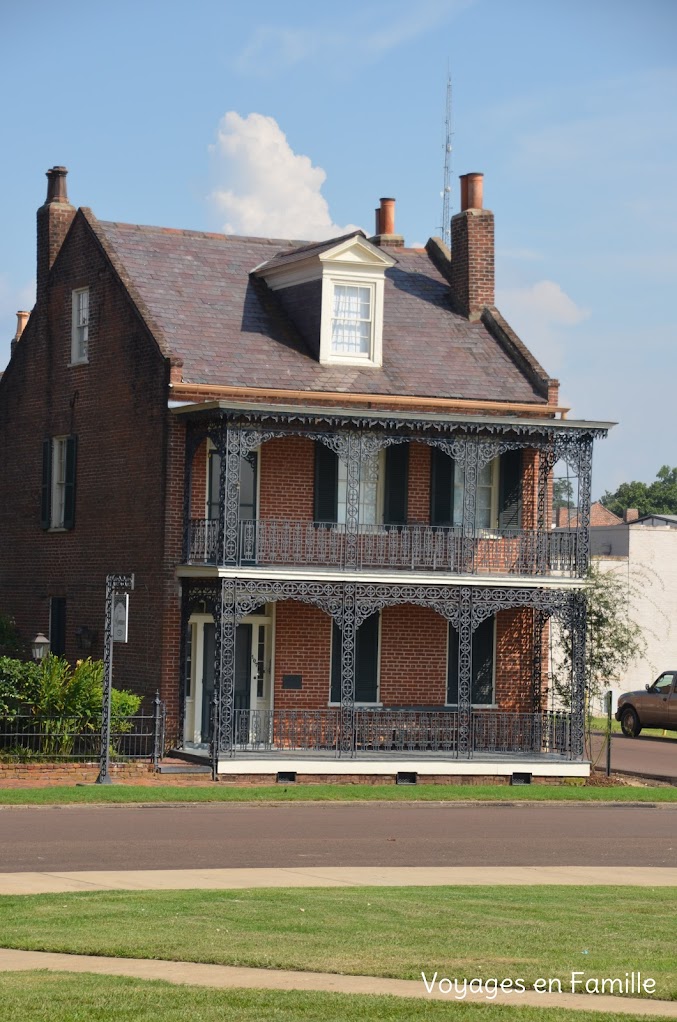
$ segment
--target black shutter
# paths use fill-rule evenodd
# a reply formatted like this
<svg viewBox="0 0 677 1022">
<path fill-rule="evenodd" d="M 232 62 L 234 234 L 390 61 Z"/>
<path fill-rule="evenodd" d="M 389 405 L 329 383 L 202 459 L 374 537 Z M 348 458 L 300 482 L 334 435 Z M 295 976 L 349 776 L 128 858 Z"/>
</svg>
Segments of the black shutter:
<svg viewBox="0 0 677 1022">
<path fill-rule="evenodd" d="M 50 642 L 50 652 L 56 656 L 63 656 L 65 652 L 66 624 L 66 599 L 62 597 L 52 597 L 50 600 L 50 630 L 49 634 Z"/>
<path fill-rule="evenodd" d="M 448 663 L 447 686 L 447 703 L 451 705 L 457 705 L 458 701 L 458 668 L 459 638 L 457 629 L 450 623 L 448 629 Z"/>
<path fill-rule="evenodd" d="M 454 462 L 446 453 L 439 448 L 433 446 L 431 464 L 431 524 L 438 526 L 450 526 L 454 524 L 453 519 Z"/>
<path fill-rule="evenodd" d="M 208 493 L 207 518 L 210 520 L 218 520 L 219 516 L 219 504 L 220 470 L 221 461 L 220 454 L 212 449 L 209 453 L 208 464 Z"/>
<path fill-rule="evenodd" d="M 408 518 L 408 481 L 409 443 L 392 445 L 386 449 L 385 463 L 384 520 L 385 525 L 406 525 Z"/>
<path fill-rule="evenodd" d="M 318 522 L 337 523 L 338 486 L 338 457 L 333 451 L 318 440 L 315 445 L 315 480 L 314 503 L 314 520 Z"/>
<path fill-rule="evenodd" d="M 42 473 L 41 496 L 41 527 L 44 529 L 49 529 L 51 524 L 51 486 L 52 464 L 52 443 L 51 439 L 44 439 L 42 446 Z"/>
<path fill-rule="evenodd" d="M 494 616 L 484 620 L 473 633 L 472 642 L 472 670 L 471 701 L 473 705 L 493 704 L 494 644 Z M 459 677 L 459 637 L 457 629 L 450 623 L 448 638 L 447 704 L 458 705 Z"/>
<path fill-rule="evenodd" d="M 76 471 L 77 436 L 69 436 L 66 440 L 66 455 L 64 501 L 64 529 L 71 529 L 74 527 L 75 515 L 75 493 Z"/>
<path fill-rule="evenodd" d="M 355 698 L 357 702 L 376 703 L 378 686 L 378 646 L 380 613 L 376 612 L 368 617 L 358 629 L 356 638 L 355 677 Z"/>
<path fill-rule="evenodd" d="M 520 449 L 505 452 L 500 458 L 499 475 L 499 503 L 498 526 L 500 530 L 516 530 L 520 528 L 521 522 L 521 493 L 522 453 Z"/>
<path fill-rule="evenodd" d="M 355 673 L 355 702 L 376 702 L 378 686 L 379 621 L 381 613 L 377 612 L 366 619 L 358 629 L 356 635 L 354 667 Z M 341 694 L 342 633 L 337 624 L 333 621 L 332 632 L 331 680 L 331 703 L 341 703 Z"/>
<path fill-rule="evenodd" d="M 471 700 L 473 704 L 480 705 L 493 703 L 493 673 L 494 651 L 494 617 L 492 616 L 483 621 L 473 633 L 472 646 L 472 679 Z"/>
</svg>

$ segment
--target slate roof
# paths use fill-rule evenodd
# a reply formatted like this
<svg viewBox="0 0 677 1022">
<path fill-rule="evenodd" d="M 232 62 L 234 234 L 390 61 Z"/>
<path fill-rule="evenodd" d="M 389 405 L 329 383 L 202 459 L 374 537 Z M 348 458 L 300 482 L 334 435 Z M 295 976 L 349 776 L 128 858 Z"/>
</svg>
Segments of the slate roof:
<svg viewBox="0 0 677 1022">
<path fill-rule="evenodd" d="M 382 368 L 319 364 L 265 282 L 249 275 L 261 263 L 296 252 L 302 244 L 314 249 L 314 243 L 219 235 L 99 221 L 88 211 L 83 212 L 154 330 L 162 349 L 183 361 L 183 381 L 188 383 L 298 390 L 546 403 L 543 393 L 481 322 L 471 322 L 451 310 L 448 284 L 423 250 L 388 248 L 398 264 L 386 271 Z"/>
</svg>

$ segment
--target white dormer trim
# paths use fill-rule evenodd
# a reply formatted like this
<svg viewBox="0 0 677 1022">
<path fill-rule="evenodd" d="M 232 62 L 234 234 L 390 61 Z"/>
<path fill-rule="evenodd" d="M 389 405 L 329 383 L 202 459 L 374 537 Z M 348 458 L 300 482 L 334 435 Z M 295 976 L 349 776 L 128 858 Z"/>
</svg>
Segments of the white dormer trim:
<svg viewBox="0 0 677 1022">
<path fill-rule="evenodd" d="M 378 367 L 382 365 L 383 349 L 382 342 L 384 307 L 384 277 L 386 269 L 396 264 L 396 260 L 360 235 L 354 235 L 319 253 L 311 251 L 306 258 L 276 265 L 264 264 L 256 268 L 255 273 L 263 277 L 270 288 L 274 291 L 318 280 L 322 281 L 322 298 L 319 355 L 319 363 Z M 336 288 L 342 286 L 367 288 L 370 296 L 370 325 L 368 351 L 360 354 L 341 352 L 332 349 L 332 332 Z"/>
</svg>

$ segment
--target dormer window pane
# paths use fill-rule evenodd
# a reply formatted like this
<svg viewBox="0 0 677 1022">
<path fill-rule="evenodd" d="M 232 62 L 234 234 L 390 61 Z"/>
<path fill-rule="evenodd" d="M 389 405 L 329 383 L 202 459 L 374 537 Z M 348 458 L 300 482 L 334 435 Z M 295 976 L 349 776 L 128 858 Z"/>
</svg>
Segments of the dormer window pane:
<svg viewBox="0 0 677 1022">
<path fill-rule="evenodd" d="M 371 288 L 367 287 L 335 284 L 334 289 L 332 324 L 332 353 L 371 356 L 372 313 Z"/>
</svg>

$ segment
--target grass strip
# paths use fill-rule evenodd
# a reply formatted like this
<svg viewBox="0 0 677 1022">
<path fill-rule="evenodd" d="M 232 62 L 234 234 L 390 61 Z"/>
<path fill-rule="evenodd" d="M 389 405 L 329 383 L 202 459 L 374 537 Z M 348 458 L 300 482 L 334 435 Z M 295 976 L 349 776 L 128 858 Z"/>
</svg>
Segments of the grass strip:
<svg viewBox="0 0 677 1022">
<path fill-rule="evenodd" d="M 677 733 L 673 730 L 665 730 L 661 728 L 642 728 L 642 735 L 650 736 L 663 737 L 677 741 Z M 606 733 L 607 727 L 607 717 L 591 717 L 586 722 L 589 730 Z M 621 724 L 612 717 L 611 724 L 611 729 L 613 734 L 622 733 Z"/>
<path fill-rule="evenodd" d="M 470 980 L 475 977 L 522 978 L 528 988 L 538 978 L 560 978 L 563 989 L 569 989 L 573 970 L 590 976 L 620 978 L 634 971 L 656 980 L 656 997 L 677 1000 L 677 964 L 674 953 L 674 936 L 677 931 L 677 891 L 671 889 L 588 887 L 445 887 L 433 888 L 264 889 L 233 891 L 109 892 L 1 897 L 0 902 L 0 946 L 107 956 L 199 962 L 420 980 L 421 971 Z"/>
<path fill-rule="evenodd" d="M 305 1022 L 425 1022 L 448 1021 L 451 1010 L 457 1022 L 483 1022 L 489 1017 L 494 1022 L 598 1022 L 603 1017 L 613 1022 L 646 1022 L 647 1015 L 591 1012 L 576 1010 L 465 1004 L 461 1002 L 434 1002 L 405 998 L 283 991 L 217 990 L 194 986 L 176 986 L 164 982 L 98 975 L 30 971 L 0 974 L 0 999 L 3 1022 L 165 1022 L 184 1022 L 188 1019 L 204 1022 Z"/>
<path fill-rule="evenodd" d="M 368 801 L 436 802 L 440 801 L 599 802 L 677 802 L 677 787 L 593 786 L 567 784 L 557 785 L 526 785 L 515 788 L 508 785 L 475 785 L 471 784 L 398 786 L 393 784 L 307 784 L 263 786 L 233 786 L 222 783 L 205 786 L 135 786 L 131 785 L 91 786 L 59 786 L 40 788 L 0 788 L 0 805 L 100 804 L 214 802 L 290 802 L 305 801 L 326 802 Z"/>
</svg>

